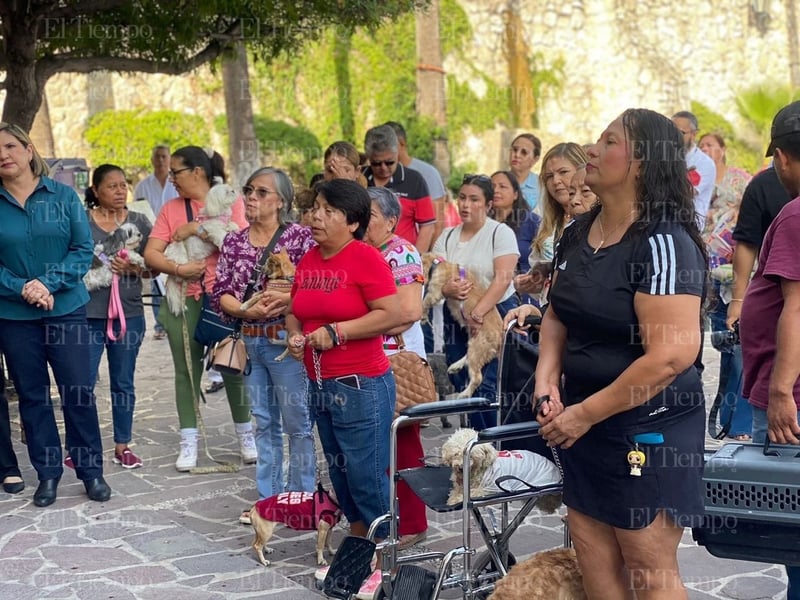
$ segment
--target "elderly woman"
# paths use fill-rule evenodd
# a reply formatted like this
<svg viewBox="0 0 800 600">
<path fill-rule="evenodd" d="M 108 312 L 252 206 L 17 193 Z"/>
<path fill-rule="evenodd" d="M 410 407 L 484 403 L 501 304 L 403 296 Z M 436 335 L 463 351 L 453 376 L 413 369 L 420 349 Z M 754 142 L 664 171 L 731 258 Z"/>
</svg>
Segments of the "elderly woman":
<svg viewBox="0 0 800 600">
<path fill-rule="evenodd" d="M 424 280 L 421 257 L 414 246 L 394 233 L 400 214 L 400 202 L 388 188 L 368 188 L 369 195 L 372 201 L 371 216 L 365 240 L 378 249 L 391 268 L 400 302 L 403 324 L 386 332 L 384 336 L 384 351 L 388 357 L 399 350 L 397 336 L 402 333 L 402 339 L 406 350 L 414 352 L 426 360 L 422 327 L 420 321 L 422 314 L 422 287 Z M 400 549 L 404 549 L 424 539 L 426 534 L 427 522 L 425 505 L 402 480 L 398 485 Z M 417 467 L 422 464 L 424 454 L 420 436 L 420 423 L 415 424 L 399 429 L 397 439 L 397 469 Z"/>
<path fill-rule="evenodd" d="M 221 156 L 212 150 L 193 146 L 176 149 L 171 158 L 170 177 L 180 196 L 166 203 L 159 213 L 146 247 L 144 257 L 149 267 L 186 283 L 185 310 L 176 316 L 171 310 L 159 310 L 159 319 L 167 332 L 175 373 L 175 393 L 181 438 L 179 455 L 175 464 L 177 471 L 189 471 L 197 466 L 198 436 L 196 406 L 199 400 L 202 369 L 203 347 L 192 338 L 201 313 L 203 293 L 212 293 L 219 253 L 215 251 L 204 260 L 178 264 L 166 258 L 163 253 L 171 242 L 179 242 L 191 236 L 197 236 L 206 241 L 210 241 L 199 219 L 206 197 L 212 186 L 224 182 L 224 163 Z M 239 443 L 241 457 L 245 463 L 257 462 L 257 454 L 252 429 L 250 410 L 246 397 L 241 376 L 223 375 L 230 409 Z M 233 208 L 231 219 L 242 229 L 246 226 L 242 202 L 238 199 Z M 189 339 L 188 352 L 191 364 L 187 364 L 187 351 L 184 340 Z"/>
<path fill-rule="evenodd" d="M 564 473 L 564 503 L 588 598 L 636 597 L 682 599 L 688 598 L 678 571 L 677 550 L 684 528 L 703 515 L 702 481 L 705 409 L 703 387 L 693 363 L 700 345 L 700 310 L 707 270 L 704 246 L 694 216 L 693 191 L 682 156 L 682 136 L 668 118 L 646 109 L 629 109 L 609 125 L 588 152 L 586 183 L 599 195 L 600 203 L 565 230 L 556 251 L 556 272 L 540 334 L 540 355 L 535 375 L 535 397 L 543 403 L 538 417 L 543 438 L 559 451 Z M 508 314 L 507 321 L 524 318 L 529 309 L 522 307 Z"/>
<path fill-rule="evenodd" d="M 460 225 L 445 229 L 434 244 L 433 252 L 451 262 L 471 270 L 487 290 L 470 314 L 464 315 L 468 328 L 462 328 L 446 308 L 444 312 L 445 352 L 447 363 L 451 364 L 466 354 L 468 338 L 482 326 L 484 315 L 496 307 L 501 316 L 518 304 L 512 281 L 519 255 L 516 237 L 509 227 L 488 217 L 489 206 L 494 195 L 492 180 L 487 175 L 465 175 L 458 196 L 459 213 L 462 220 Z M 496 358 L 483 368 L 483 380 L 475 395 L 494 399 L 496 389 L 497 363 Z M 466 279 L 456 278 L 443 285 L 442 292 L 445 297 L 465 300 L 473 285 Z M 496 424 L 496 415 L 492 412 L 470 414 L 470 419 L 474 428 L 481 429 Z M 454 386 L 460 391 L 466 386 L 466 375 L 463 371 L 451 376 Z"/>
<path fill-rule="evenodd" d="M 290 177 L 280 169 L 260 168 L 249 177 L 241 190 L 245 199 L 245 216 L 250 226 L 226 237 L 220 252 L 212 305 L 219 306 L 227 316 L 243 320 L 241 329 L 252 367 L 245 379 L 245 385 L 256 424 L 255 440 L 258 453 L 256 480 L 259 498 L 263 499 L 287 491 L 315 491 L 316 464 L 313 438 L 306 392 L 307 382 L 302 364 L 296 360 L 276 360 L 286 349 L 284 312 L 289 305 L 290 290 L 271 287 L 258 265 L 265 251 L 275 254 L 285 251 L 294 265 L 315 245 L 309 229 L 300 225 L 287 223 L 294 193 Z M 245 310 L 241 310 L 245 292 L 254 275 L 253 292 L 264 291 L 260 300 Z M 288 481 L 284 482 L 283 463 L 283 432 L 289 437 Z M 249 522 L 249 511 L 245 511 L 240 519 Z M 268 248 L 277 234 L 274 246 Z"/>
<path fill-rule="evenodd" d="M 310 379 L 309 400 L 328 465 L 333 488 L 353 535 L 366 536 L 369 524 L 388 510 L 389 431 L 394 409 L 395 385 L 388 360 L 383 351 L 383 333 L 403 325 L 400 302 L 390 268 L 376 249 L 362 241 L 370 221 L 370 199 L 365 189 L 353 181 L 335 179 L 320 184 L 312 218 L 312 235 L 318 246 L 309 250 L 297 268 L 286 324 L 290 354 L 296 359 L 303 360 Z M 381 537 L 385 537 L 386 527 L 381 527 Z"/>
<path fill-rule="evenodd" d="M 84 209 L 74 190 L 47 177 L 47 165 L 34 148 L 27 134 L 17 125 L 0 123 L 0 302 L 0 346 L 19 397 L 19 410 L 26 436 L 28 455 L 40 481 L 33 498 L 35 506 L 48 506 L 56 500 L 58 484 L 63 473 L 61 445 L 50 395 L 49 365 L 52 369 L 61 399 L 68 448 L 78 476 L 91 500 L 107 501 L 112 492 L 103 478 L 102 446 L 89 365 L 89 338 L 85 306 L 90 298 L 82 280 L 91 263 L 93 244 Z M 9 470 L 4 475 L 19 475 L 18 471 Z"/>
</svg>

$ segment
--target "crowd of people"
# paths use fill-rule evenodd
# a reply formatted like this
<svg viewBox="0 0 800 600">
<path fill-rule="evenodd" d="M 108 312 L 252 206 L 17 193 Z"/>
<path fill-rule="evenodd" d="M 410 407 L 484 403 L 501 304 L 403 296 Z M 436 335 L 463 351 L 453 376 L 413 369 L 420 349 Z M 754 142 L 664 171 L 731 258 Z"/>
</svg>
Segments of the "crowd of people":
<svg viewBox="0 0 800 600">
<path fill-rule="evenodd" d="M 724 433 L 738 441 L 798 443 L 800 395 L 797 364 L 800 275 L 793 253 L 800 238 L 797 197 L 800 193 L 800 102 L 776 115 L 769 152 L 775 164 L 753 177 L 727 162 L 725 138 L 716 132 L 701 136 L 696 116 L 683 110 L 670 118 L 645 109 L 628 109 L 608 125 L 594 144 L 559 142 L 544 152 L 537 136 L 525 132 L 512 140 L 506 168 L 490 175 L 466 174 L 456 192 L 457 223 L 443 224 L 448 195 L 436 168 L 410 155 L 406 131 L 395 121 L 367 130 L 363 155 L 349 141 L 330 144 L 312 186 L 298 191 L 285 171 L 271 167 L 257 169 L 236 192 L 222 237 L 214 234 L 207 213 L 211 197 L 227 191 L 224 161 L 217 151 L 195 146 L 153 148 L 153 174 L 138 185 L 134 197 L 148 202 L 156 220 L 129 209 L 126 173 L 113 163 L 96 166 L 83 205 L 73 190 L 47 177 L 47 167 L 23 130 L 0 123 L 0 349 L 17 392 L 29 457 L 39 479 L 34 504 L 53 504 L 65 466 L 74 469 L 92 501 L 109 499 L 94 393 L 103 352 L 109 363 L 115 463 L 130 470 L 145 464 L 134 452 L 135 362 L 146 332 L 142 280 L 162 275 L 181 295 L 156 307 L 156 339 L 167 338 L 172 358 L 179 439 L 175 469 L 193 472 L 198 466 L 201 382 L 205 348 L 194 336 L 207 310 L 241 333 L 251 366 L 244 374 L 221 374 L 243 463 L 253 463 L 259 499 L 290 491 L 315 491 L 317 475 L 314 429 L 318 435 L 334 491 L 353 535 L 366 536 L 372 521 L 389 511 L 389 437 L 396 387 L 388 356 L 402 347 L 425 358 L 434 345 L 422 313 L 424 278 L 421 253 L 430 252 L 471 272 L 484 291 L 468 315 L 443 312 L 444 351 L 449 365 L 462 355 L 491 310 L 523 329 L 527 315 L 542 316 L 534 390 L 542 436 L 560 455 L 569 524 L 588 597 L 687 597 L 678 571 L 677 549 L 684 527 L 698 523 L 704 511 L 701 485 L 706 414 L 702 380 L 702 339 L 708 322 L 713 346 L 721 355 L 718 401 Z M 398 487 L 400 548 L 426 538 L 426 506 L 402 484 Z M 8 402 L 0 393 L 0 474 L 5 492 L 20 493 L 25 486 L 11 442 Z M 423 458 L 419 424 L 398 432 L 399 468 L 417 466 Z M 53 370 L 64 416 L 65 444 L 61 444 L 49 394 L 48 364 Z M 281 254 L 295 272 L 284 286 L 270 280 L 265 263 Z M 442 286 L 444 297 L 464 301 L 474 286 L 462 273 Z M 486 364 L 476 396 L 496 397 L 497 359 Z M 168 248 L 193 241 L 205 249 L 204 258 L 175 259 Z M 495 425 L 495 411 L 470 415 L 473 428 Z M 790 600 L 800 595 L 798 568 L 788 567 Z M 465 388 L 465 373 L 450 375 L 456 390 Z M 378 570 L 364 585 L 379 585 Z"/>
</svg>

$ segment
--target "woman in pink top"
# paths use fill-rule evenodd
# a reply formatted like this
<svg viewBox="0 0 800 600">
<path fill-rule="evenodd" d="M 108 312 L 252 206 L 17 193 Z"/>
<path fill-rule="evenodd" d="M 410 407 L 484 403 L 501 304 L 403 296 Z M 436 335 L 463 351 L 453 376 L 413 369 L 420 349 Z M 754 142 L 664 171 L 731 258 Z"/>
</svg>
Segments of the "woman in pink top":
<svg viewBox="0 0 800 600">
<path fill-rule="evenodd" d="M 169 175 L 180 197 L 167 202 L 160 211 L 145 250 L 144 257 L 149 267 L 186 282 L 185 311 L 176 317 L 169 309 L 159 311 L 159 320 L 166 330 L 174 365 L 176 402 L 181 433 L 180 453 L 175 468 L 180 471 L 189 471 L 197 465 L 197 424 L 195 406 L 200 393 L 203 347 L 194 341 L 193 336 L 202 306 L 202 294 L 212 292 L 219 252 L 215 251 L 207 259 L 178 265 L 164 256 L 164 251 L 171 242 L 183 240 L 193 235 L 209 241 L 197 218 L 204 206 L 206 196 L 214 184 L 224 182 L 224 161 L 218 153 L 195 146 L 186 146 L 172 153 Z M 255 462 L 257 457 L 250 416 L 250 408 L 245 393 L 241 376 L 222 375 L 240 446 L 240 452 L 245 462 Z M 231 220 L 241 228 L 247 227 L 241 198 L 234 203 Z M 188 370 L 184 340 L 184 324 L 188 335 L 192 371 Z M 187 212 L 187 198 L 194 218 L 190 222 Z"/>
</svg>

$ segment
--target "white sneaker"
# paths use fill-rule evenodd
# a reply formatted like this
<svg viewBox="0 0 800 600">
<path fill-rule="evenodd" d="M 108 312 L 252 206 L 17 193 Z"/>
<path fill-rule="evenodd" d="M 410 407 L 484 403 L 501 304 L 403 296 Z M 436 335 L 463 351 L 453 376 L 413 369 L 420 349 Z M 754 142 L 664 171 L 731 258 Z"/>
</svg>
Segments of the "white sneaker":
<svg viewBox="0 0 800 600">
<path fill-rule="evenodd" d="M 180 444 L 180 453 L 175 465 L 176 470 L 182 472 L 189 471 L 197 466 L 197 442 L 196 439 L 193 441 L 182 440 Z"/>
<path fill-rule="evenodd" d="M 258 455 L 253 433 L 250 431 L 244 433 L 238 434 L 240 453 L 242 460 L 245 464 L 251 464 L 257 462 Z"/>
</svg>

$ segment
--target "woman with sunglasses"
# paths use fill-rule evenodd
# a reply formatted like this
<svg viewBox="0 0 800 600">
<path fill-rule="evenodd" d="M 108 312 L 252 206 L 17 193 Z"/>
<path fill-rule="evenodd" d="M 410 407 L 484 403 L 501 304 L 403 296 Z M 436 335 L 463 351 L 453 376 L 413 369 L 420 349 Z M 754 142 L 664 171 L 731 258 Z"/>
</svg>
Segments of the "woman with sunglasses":
<svg viewBox="0 0 800 600">
<path fill-rule="evenodd" d="M 294 265 L 315 245 L 308 227 L 286 223 L 294 195 L 292 183 L 288 175 L 280 169 L 265 167 L 253 172 L 242 189 L 248 228 L 227 235 L 220 251 L 212 302 L 231 318 L 242 320 L 242 333 L 251 363 L 251 371 L 244 379 L 252 413 L 256 422 L 255 440 L 257 449 L 256 480 L 259 500 L 287 491 L 314 492 L 316 467 L 312 430 L 307 399 L 307 381 L 302 363 L 290 358 L 278 359 L 285 350 L 285 314 L 290 300 L 290 286 L 284 289 L 266 288 L 267 279 L 257 266 L 265 250 L 275 254 L 286 252 Z M 253 290 L 265 292 L 258 302 L 243 311 L 242 304 L 248 284 L 254 272 L 258 273 Z M 289 436 L 288 480 L 284 482 L 283 463 L 283 433 Z M 244 510 L 239 521 L 249 525 L 249 510 Z M 269 246 L 275 235 L 279 236 L 270 250 Z"/>
<path fill-rule="evenodd" d="M 485 314 L 495 307 L 499 310 L 501 317 L 518 304 L 512 280 L 519 256 L 519 250 L 514 232 L 506 225 L 489 218 L 488 214 L 494 194 L 492 180 L 485 175 L 465 175 L 457 199 L 461 224 L 444 230 L 434 244 L 433 253 L 472 272 L 487 290 L 471 313 L 464 315 L 468 327 L 464 330 L 448 311 L 444 309 L 445 353 L 447 363 L 451 364 L 466 354 L 468 340 L 482 325 Z M 475 396 L 495 398 L 497 363 L 496 358 L 483 368 L 483 381 Z M 466 299 L 473 285 L 466 279 L 455 278 L 443 286 L 442 293 L 447 298 Z M 473 428 L 482 429 L 495 424 L 496 416 L 492 411 L 470 415 Z M 460 391 L 466 386 L 466 373 L 463 371 L 450 376 L 455 388 Z"/>
<path fill-rule="evenodd" d="M 180 452 L 176 464 L 177 471 L 189 471 L 197 466 L 198 431 L 195 405 L 199 398 L 203 361 L 203 347 L 192 338 L 200 316 L 203 294 L 213 290 L 219 252 L 215 251 L 204 260 L 178 264 L 166 258 L 164 252 L 168 245 L 195 235 L 210 242 L 198 218 L 204 206 L 206 197 L 212 186 L 224 183 L 224 161 L 217 152 L 195 146 L 187 146 L 177 150 L 171 155 L 169 175 L 180 197 L 168 201 L 161 209 L 151 232 L 144 254 L 146 264 L 152 269 L 186 282 L 185 310 L 177 316 L 169 310 L 160 310 L 159 319 L 167 333 L 174 366 L 176 403 L 181 433 Z M 257 457 L 250 418 L 250 409 L 245 394 L 241 376 L 222 375 L 240 447 L 240 453 L 244 462 L 255 462 Z M 242 200 L 237 200 L 233 206 L 231 220 L 242 229 L 246 226 Z M 190 370 L 184 340 L 188 337 L 189 342 Z"/>
</svg>

